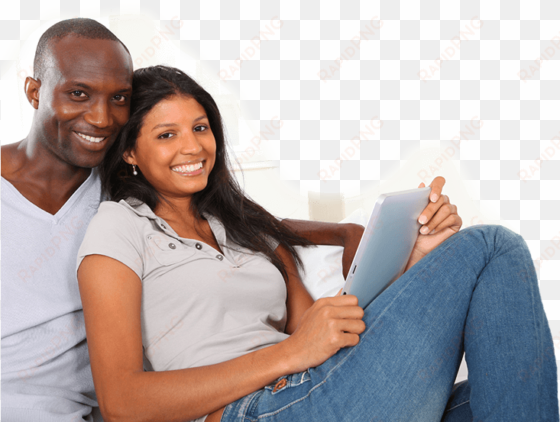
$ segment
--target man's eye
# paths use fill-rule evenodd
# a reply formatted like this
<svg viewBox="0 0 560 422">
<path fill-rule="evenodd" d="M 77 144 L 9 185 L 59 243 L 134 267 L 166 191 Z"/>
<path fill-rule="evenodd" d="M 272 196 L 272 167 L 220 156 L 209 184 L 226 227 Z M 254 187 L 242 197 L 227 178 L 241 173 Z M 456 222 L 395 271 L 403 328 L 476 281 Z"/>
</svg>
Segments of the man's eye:
<svg viewBox="0 0 560 422">
<path fill-rule="evenodd" d="M 71 95 L 75 97 L 85 98 L 86 96 L 86 95 L 83 91 L 77 90 L 75 90 L 71 92 Z"/>
<path fill-rule="evenodd" d="M 171 133 L 164 133 L 160 135 L 159 134 L 158 139 L 168 139 L 175 135 Z"/>
</svg>

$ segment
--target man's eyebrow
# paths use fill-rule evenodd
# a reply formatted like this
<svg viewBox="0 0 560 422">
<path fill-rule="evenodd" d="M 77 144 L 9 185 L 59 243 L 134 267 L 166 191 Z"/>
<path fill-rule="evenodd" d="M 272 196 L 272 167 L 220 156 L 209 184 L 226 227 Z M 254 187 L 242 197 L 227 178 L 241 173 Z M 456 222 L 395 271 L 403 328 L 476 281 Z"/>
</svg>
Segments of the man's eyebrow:
<svg viewBox="0 0 560 422">
<path fill-rule="evenodd" d="M 70 82 L 70 85 L 72 85 L 80 87 L 87 89 L 91 89 L 92 88 L 88 85 L 84 83 L 80 82 L 72 82 L 74 81 Z"/>
<path fill-rule="evenodd" d="M 159 128 L 166 127 L 170 127 L 177 126 L 177 124 L 175 123 L 160 123 L 153 127 L 151 131 L 153 132 L 155 130 Z M 197 122 L 207 117 L 206 115 L 202 115 L 193 120 L 193 122 Z"/>
<path fill-rule="evenodd" d="M 70 81 L 69 84 L 70 85 L 84 88 L 88 90 L 92 90 L 92 87 L 83 82 Z M 117 91 L 118 93 L 125 92 L 131 92 L 132 90 L 132 86 L 128 86 L 128 87 L 121 89 Z"/>
</svg>

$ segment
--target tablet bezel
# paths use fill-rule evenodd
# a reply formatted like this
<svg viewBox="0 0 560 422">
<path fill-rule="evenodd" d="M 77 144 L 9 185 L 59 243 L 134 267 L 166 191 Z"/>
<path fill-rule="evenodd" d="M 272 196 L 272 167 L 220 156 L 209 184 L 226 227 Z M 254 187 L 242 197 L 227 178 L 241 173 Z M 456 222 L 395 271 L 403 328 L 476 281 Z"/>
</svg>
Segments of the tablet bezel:
<svg viewBox="0 0 560 422">
<path fill-rule="evenodd" d="M 354 294 L 358 297 L 360 306 L 365 307 L 379 295 L 402 274 L 407 263 L 417 238 L 421 224 L 417 221 L 419 216 L 429 203 L 429 195 L 431 191 L 431 187 L 420 188 L 382 194 L 377 199 L 361 239 L 357 250 L 353 260 L 341 294 Z M 387 199 L 400 196 L 408 210 L 404 210 L 411 230 L 415 230 L 415 236 L 408 235 L 407 244 L 401 247 L 401 255 L 408 253 L 404 262 L 398 261 L 400 270 L 398 274 L 391 280 L 385 282 L 375 283 L 370 286 L 362 285 L 361 283 L 367 283 L 364 277 L 358 288 L 354 283 L 357 276 L 359 280 L 361 276 L 358 270 L 360 267 L 360 262 L 368 247 L 369 242 L 376 236 L 375 240 L 379 243 L 389 242 L 393 239 L 385 239 L 380 240 L 377 236 L 392 236 L 385 230 L 377 230 L 382 228 L 383 222 L 379 219 L 383 212 L 384 204 L 387 204 Z M 369 290 L 366 298 L 364 294 L 359 292 L 364 290 Z M 392 272 L 398 271 L 393 262 Z M 395 224 L 395 221 L 389 221 L 389 224 Z M 411 223 L 412 218 L 415 223 Z M 385 216 L 386 219 L 391 217 Z"/>
</svg>

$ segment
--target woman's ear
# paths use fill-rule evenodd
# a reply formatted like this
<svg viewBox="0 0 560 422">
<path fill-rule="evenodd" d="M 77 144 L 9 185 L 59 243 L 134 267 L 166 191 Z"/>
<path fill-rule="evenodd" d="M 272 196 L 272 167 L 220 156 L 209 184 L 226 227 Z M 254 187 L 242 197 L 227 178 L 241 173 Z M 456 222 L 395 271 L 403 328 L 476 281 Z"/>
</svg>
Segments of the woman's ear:
<svg viewBox="0 0 560 422">
<path fill-rule="evenodd" d="M 123 159 L 127 164 L 136 165 L 137 165 L 137 163 L 134 156 L 134 152 L 130 150 L 128 150 L 123 153 Z"/>
<path fill-rule="evenodd" d="M 24 87 L 24 91 L 27 98 L 30 103 L 34 109 L 38 109 L 39 105 L 39 89 L 41 85 L 41 82 L 32 78 L 28 76 L 25 80 Z"/>
</svg>

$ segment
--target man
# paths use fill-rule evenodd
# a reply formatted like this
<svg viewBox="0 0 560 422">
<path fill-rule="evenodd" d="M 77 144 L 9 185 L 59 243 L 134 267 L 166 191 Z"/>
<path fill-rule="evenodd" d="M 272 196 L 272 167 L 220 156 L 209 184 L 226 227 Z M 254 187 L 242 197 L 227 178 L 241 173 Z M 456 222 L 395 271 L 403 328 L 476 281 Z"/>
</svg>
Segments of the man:
<svg viewBox="0 0 560 422">
<path fill-rule="evenodd" d="M 130 54 L 122 42 L 104 26 L 91 19 L 70 19 L 56 24 L 47 30 L 39 41 L 34 62 L 34 77 L 25 79 L 25 94 L 35 110 L 31 129 L 27 137 L 20 142 L 2 147 L 2 328 L 2 421 L 92 421 L 91 409 L 97 407 L 87 349 L 82 308 L 75 271 L 76 255 L 90 220 L 96 212 L 101 200 L 100 181 L 95 168 L 101 161 L 129 116 L 133 68 Z M 293 229 L 316 243 L 345 246 L 343 268 L 346 275 L 363 230 L 362 226 L 283 220 Z"/>
<path fill-rule="evenodd" d="M 93 168 L 98 165 L 128 118 L 133 69 L 132 60 L 126 47 L 103 25 L 88 19 L 74 19 L 58 23 L 47 30 L 40 39 L 34 63 L 34 77 L 25 80 L 25 94 L 35 111 L 29 135 L 20 142 L 2 147 L 2 329 L 2 421 L 71 421 L 92 420 L 92 407 L 97 406 L 87 351 L 82 309 L 75 273 L 75 258 L 89 221 L 95 213 L 101 198 L 99 178 Z"/>
</svg>

